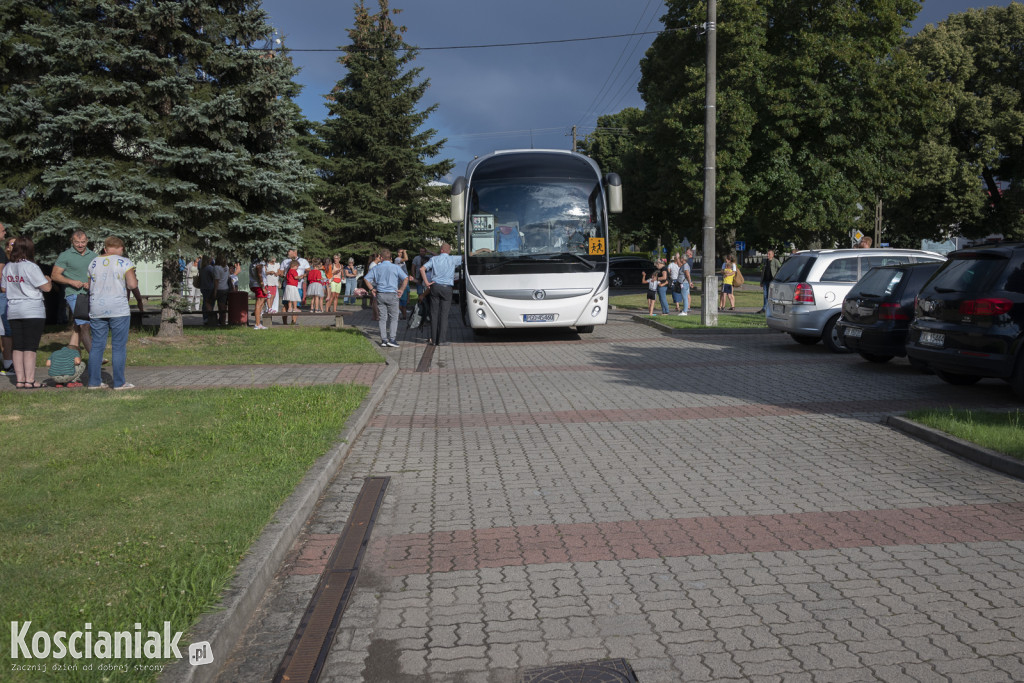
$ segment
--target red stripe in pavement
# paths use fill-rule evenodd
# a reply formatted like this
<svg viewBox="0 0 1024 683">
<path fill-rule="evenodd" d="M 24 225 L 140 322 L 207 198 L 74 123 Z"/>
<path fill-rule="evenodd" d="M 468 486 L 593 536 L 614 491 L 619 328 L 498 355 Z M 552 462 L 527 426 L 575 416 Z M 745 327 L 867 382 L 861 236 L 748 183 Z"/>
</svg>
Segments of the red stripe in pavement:
<svg viewBox="0 0 1024 683">
<path fill-rule="evenodd" d="M 597 361 L 593 363 L 570 365 L 564 364 L 516 366 L 461 367 L 435 368 L 434 371 L 443 374 L 474 375 L 512 373 L 536 373 L 545 374 L 557 372 L 577 373 L 588 372 L 654 370 L 677 370 L 681 367 L 679 363 L 661 363 L 627 362 L 612 364 Z M 742 366 L 797 365 L 804 366 L 814 363 L 833 365 L 837 362 L 835 358 L 826 357 L 806 359 L 795 357 L 791 359 L 700 361 L 700 367 L 725 367 L 729 368 Z M 412 368 L 399 371 L 404 374 L 411 374 L 415 372 Z"/>
<path fill-rule="evenodd" d="M 752 404 L 708 406 L 684 406 L 668 408 L 527 412 L 495 414 L 377 415 L 367 423 L 370 428 L 435 428 L 442 417 L 446 428 L 462 428 L 605 422 L 653 422 L 708 419 L 772 417 L 805 414 L 836 414 L 888 412 L 949 406 L 949 402 L 933 399 L 875 399 L 875 400 L 792 403 L 780 405 Z"/>
<path fill-rule="evenodd" d="M 1024 540 L 1024 502 L 997 504 L 885 510 L 670 519 L 584 524 L 538 525 L 394 536 L 372 542 L 367 564 L 391 576 L 550 563 L 608 561 L 763 552 L 774 552 L 884 546 Z"/>
</svg>

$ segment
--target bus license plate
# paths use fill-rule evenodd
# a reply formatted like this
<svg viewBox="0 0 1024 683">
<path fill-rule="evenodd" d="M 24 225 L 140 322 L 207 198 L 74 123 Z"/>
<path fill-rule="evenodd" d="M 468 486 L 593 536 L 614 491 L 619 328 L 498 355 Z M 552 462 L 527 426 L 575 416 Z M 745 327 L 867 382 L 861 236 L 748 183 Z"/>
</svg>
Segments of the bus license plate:
<svg viewBox="0 0 1024 683">
<path fill-rule="evenodd" d="M 527 323 L 534 322 L 552 322 L 556 319 L 554 314 L 523 314 L 523 321 Z"/>
<path fill-rule="evenodd" d="M 922 332 L 919 341 L 920 344 L 924 346 L 931 346 L 940 348 L 944 346 L 944 333 L 926 332 Z"/>
</svg>

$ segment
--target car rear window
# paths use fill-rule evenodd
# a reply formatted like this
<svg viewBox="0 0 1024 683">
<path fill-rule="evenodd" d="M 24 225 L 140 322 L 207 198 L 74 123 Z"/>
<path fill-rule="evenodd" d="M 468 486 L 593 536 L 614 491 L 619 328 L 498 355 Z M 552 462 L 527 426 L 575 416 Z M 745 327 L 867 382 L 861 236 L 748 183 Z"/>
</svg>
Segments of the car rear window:
<svg viewBox="0 0 1024 683">
<path fill-rule="evenodd" d="M 796 254 L 788 259 L 781 267 L 773 281 L 780 282 L 798 282 L 806 280 L 808 274 L 811 268 L 817 259 L 817 255 L 807 254 Z"/>
<path fill-rule="evenodd" d="M 856 282 L 858 279 L 858 259 L 854 257 L 852 258 L 840 258 L 833 261 L 828 265 L 820 278 L 820 282 Z"/>
<path fill-rule="evenodd" d="M 891 295 L 904 276 L 904 271 L 899 269 L 885 268 L 872 268 L 853 288 L 849 294 L 856 296 L 879 297 Z"/>
<path fill-rule="evenodd" d="M 978 293 L 993 288 L 995 282 L 1007 264 L 1007 259 L 996 256 L 992 257 L 952 258 L 936 274 L 925 288 L 940 293 L 951 293 L 956 292 L 970 294 Z"/>
<path fill-rule="evenodd" d="M 897 265 L 909 263 L 911 259 L 909 255 L 876 255 L 874 256 L 862 257 L 862 269 L 866 272 L 869 268 L 892 265 Z"/>
</svg>

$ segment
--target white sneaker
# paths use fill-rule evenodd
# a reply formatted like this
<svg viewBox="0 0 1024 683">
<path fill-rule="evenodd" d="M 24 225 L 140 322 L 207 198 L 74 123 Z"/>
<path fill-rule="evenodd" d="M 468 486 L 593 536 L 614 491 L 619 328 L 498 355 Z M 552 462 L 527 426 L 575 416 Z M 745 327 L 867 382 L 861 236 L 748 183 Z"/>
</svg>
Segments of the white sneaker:
<svg viewBox="0 0 1024 683">
<path fill-rule="evenodd" d="M 95 386 L 89 386 L 87 387 L 89 390 L 104 389 L 110 388 L 108 384 L 104 383 L 99 384 L 101 385 Z"/>
<path fill-rule="evenodd" d="M 688 314 L 687 312 L 683 311 L 676 314 L 679 316 L 687 316 Z"/>
<path fill-rule="evenodd" d="M 117 391 L 134 389 L 136 388 L 134 384 L 128 383 L 124 383 L 126 384 L 116 387 L 114 387 L 114 390 L 119 390 Z"/>
</svg>

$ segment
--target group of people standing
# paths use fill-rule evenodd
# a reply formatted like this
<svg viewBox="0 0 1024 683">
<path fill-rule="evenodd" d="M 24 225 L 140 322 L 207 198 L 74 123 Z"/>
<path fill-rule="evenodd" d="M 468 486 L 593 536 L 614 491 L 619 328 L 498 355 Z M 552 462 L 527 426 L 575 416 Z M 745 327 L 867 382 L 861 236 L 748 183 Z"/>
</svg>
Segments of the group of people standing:
<svg viewBox="0 0 1024 683">
<path fill-rule="evenodd" d="M 69 345 L 53 354 L 47 362 L 51 375 L 60 385 L 81 386 L 79 380 L 87 368 L 89 389 L 108 388 L 101 376 L 102 358 L 109 336 L 112 344 L 111 367 L 114 390 L 134 389 L 125 376 L 128 334 L 130 325 L 129 291 L 134 293 L 141 309 L 142 305 L 134 264 L 124 253 L 124 242 L 118 237 L 107 237 L 99 254 L 89 249 L 88 234 L 80 230 L 73 233 L 70 247 L 59 255 L 48 277 L 35 261 L 35 245 L 30 237 L 23 235 L 13 239 L 9 253 L 5 249 L 0 261 L 0 290 L 4 291 L 0 305 L 0 324 L 5 357 L 10 348 L 11 364 L 4 363 L 4 371 L 14 370 L 17 389 L 37 389 L 43 386 L 35 377 L 37 354 L 45 324 L 46 314 L 43 294 L 50 291 L 56 283 L 65 287 L 65 300 L 71 311 L 72 329 Z M 83 348 L 88 350 L 89 363 L 85 366 L 80 353 Z M 0 223 L 0 237 L 5 237 L 6 228 Z M 88 306 L 84 306 L 81 297 L 87 298 Z"/>
<path fill-rule="evenodd" d="M 338 301 L 344 291 L 343 304 L 354 304 L 358 274 L 353 257 L 343 264 L 340 253 L 329 259 L 315 259 L 311 261 L 299 256 L 296 249 L 290 249 L 286 259 L 279 262 L 275 256 L 266 260 L 252 259 L 249 272 L 249 287 L 255 296 L 254 329 L 267 329 L 262 323 L 263 314 L 282 312 L 280 305 L 284 306 L 283 312 L 296 312 L 309 300 L 311 312 L 322 313 L 337 312 Z M 190 266 L 191 281 L 201 297 L 204 325 L 228 325 L 228 294 L 238 289 L 238 276 L 241 266 L 230 266 L 227 258 L 219 256 L 197 258 Z M 292 317 L 290 322 L 296 325 L 296 318 Z"/>
<path fill-rule="evenodd" d="M 693 254 L 692 249 L 687 249 L 684 255 L 677 252 L 671 261 L 661 258 L 655 261 L 656 270 L 649 277 L 646 272 L 642 272 L 642 283 L 648 285 L 647 297 L 650 315 L 655 316 L 654 307 L 656 302 L 660 304 L 661 315 L 669 315 L 668 293 L 670 292 L 676 309 L 676 315 L 687 316 L 690 308 L 690 294 L 692 286 L 692 272 L 691 265 Z"/>
<path fill-rule="evenodd" d="M 429 302 L 430 312 L 431 336 L 427 343 L 439 346 L 447 346 L 447 322 L 453 296 L 455 270 L 462 258 L 451 255 L 451 244 L 443 243 L 439 254 L 433 256 L 424 248 L 420 248 L 420 254 L 411 261 L 411 269 L 406 250 L 400 250 L 397 258 L 392 261 L 390 249 L 382 250 L 371 262 L 364 277 L 367 293 L 373 300 L 381 338 L 380 345 L 387 348 L 398 348 L 397 333 L 399 320 L 406 319 L 410 282 L 415 283 L 421 303 L 426 298 Z"/>
</svg>

